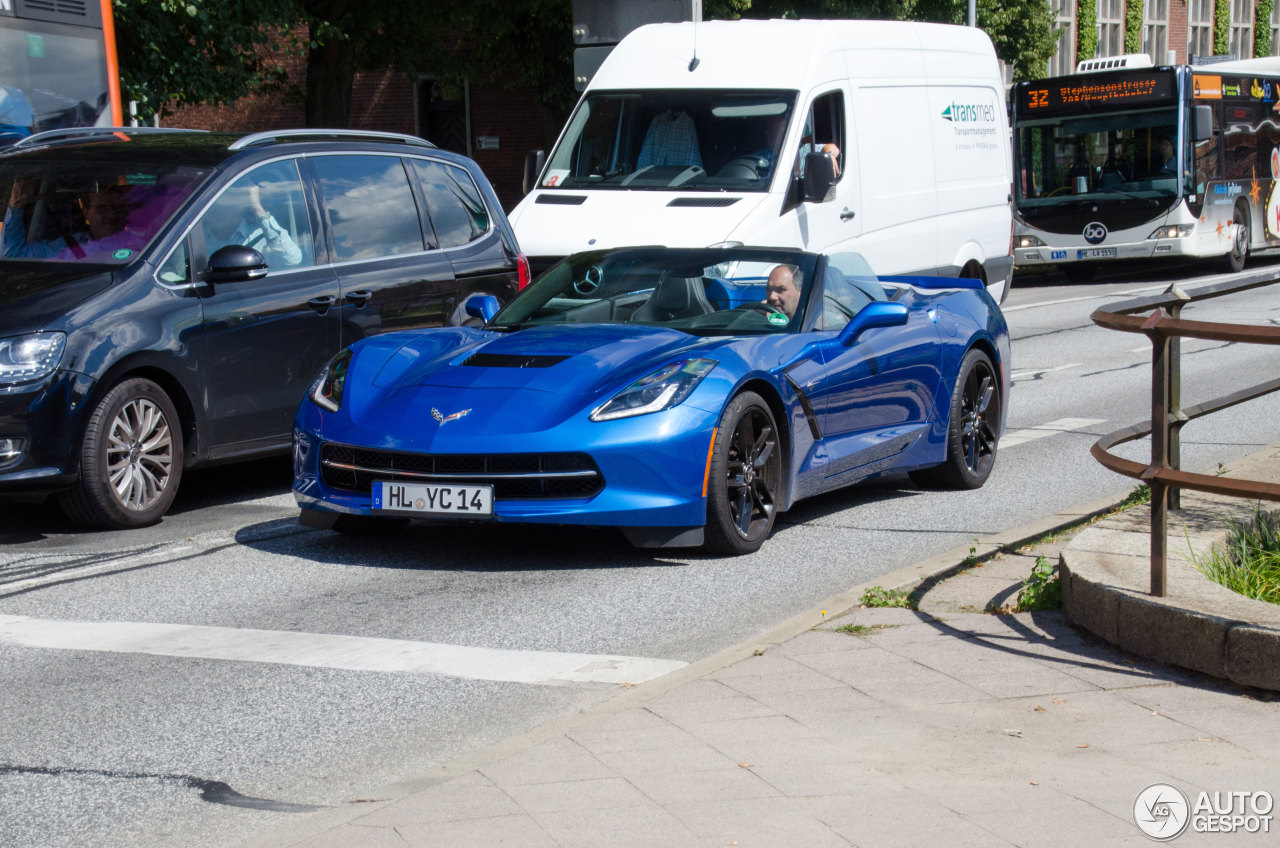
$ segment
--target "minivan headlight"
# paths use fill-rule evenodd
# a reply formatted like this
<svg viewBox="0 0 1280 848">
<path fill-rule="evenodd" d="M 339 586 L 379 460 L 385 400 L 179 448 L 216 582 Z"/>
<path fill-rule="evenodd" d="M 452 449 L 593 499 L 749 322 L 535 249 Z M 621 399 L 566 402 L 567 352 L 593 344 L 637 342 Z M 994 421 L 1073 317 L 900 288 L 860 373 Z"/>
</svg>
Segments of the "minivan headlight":
<svg viewBox="0 0 1280 848">
<path fill-rule="evenodd" d="M 352 354 L 349 347 L 337 354 L 320 373 L 313 382 L 308 394 L 309 399 L 322 408 L 335 413 L 340 409 L 345 389 L 345 381 Z"/>
<path fill-rule="evenodd" d="M 718 363 L 713 360 L 698 358 L 674 362 L 639 379 L 618 393 L 591 413 L 590 420 L 599 422 L 657 412 L 674 406 L 686 399 L 696 386 Z"/>
<path fill-rule="evenodd" d="M 42 332 L 0 339 L 0 383 L 11 384 L 35 381 L 46 377 L 58 368 L 65 348 L 65 334 L 60 332 Z"/>
</svg>

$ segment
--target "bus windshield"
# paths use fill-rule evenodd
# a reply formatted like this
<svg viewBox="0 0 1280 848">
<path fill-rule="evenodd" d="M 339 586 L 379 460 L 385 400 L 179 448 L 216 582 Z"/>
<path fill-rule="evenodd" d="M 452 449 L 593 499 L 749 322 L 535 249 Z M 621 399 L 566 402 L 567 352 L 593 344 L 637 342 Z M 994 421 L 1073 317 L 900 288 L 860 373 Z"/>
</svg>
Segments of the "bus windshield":
<svg viewBox="0 0 1280 848">
<path fill-rule="evenodd" d="M 1020 121 L 1015 138 L 1019 167 L 1015 182 L 1018 206 L 1023 213 L 1077 204 L 1081 201 L 1115 203 L 1130 201 L 1145 205 L 1166 205 L 1184 192 L 1194 192 L 1189 176 L 1190 150 L 1178 151 L 1177 113 L 1175 105 L 1150 108 Z"/>
<path fill-rule="evenodd" d="M 48 129 L 113 124 L 106 52 L 102 29 L 11 17 L 0 17 L 0 149 L 27 135 Z"/>
<path fill-rule="evenodd" d="M 736 91 L 679 89 L 595 92 L 587 95 L 573 115 L 541 179 L 540 188 L 590 189 L 665 189 L 725 191 L 767 191 L 782 153 L 782 145 L 796 95 L 795 91 Z"/>
</svg>

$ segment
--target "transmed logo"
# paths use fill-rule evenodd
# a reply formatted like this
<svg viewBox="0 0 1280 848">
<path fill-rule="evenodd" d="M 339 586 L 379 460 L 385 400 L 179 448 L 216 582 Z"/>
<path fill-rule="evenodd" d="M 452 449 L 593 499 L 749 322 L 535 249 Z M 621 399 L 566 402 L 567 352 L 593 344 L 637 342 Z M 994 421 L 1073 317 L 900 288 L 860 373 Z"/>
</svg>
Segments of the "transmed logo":
<svg viewBox="0 0 1280 848">
<path fill-rule="evenodd" d="M 1141 791 L 1135 800 L 1133 810 L 1134 821 L 1143 834 L 1156 841 L 1167 841 L 1177 838 L 1190 826 L 1195 833 L 1230 833 L 1240 831 L 1251 833 L 1269 833 L 1274 803 L 1271 794 L 1265 791 L 1251 792 L 1199 792 L 1194 806 L 1179 788 L 1167 784 L 1154 784 Z"/>
<path fill-rule="evenodd" d="M 945 120 L 957 123 L 973 123 L 982 122 L 993 123 L 996 119 L 995 107 L 987 103 L 961 103 L 951 102 L 942 113 L 941 117 Z"/>
</svg>

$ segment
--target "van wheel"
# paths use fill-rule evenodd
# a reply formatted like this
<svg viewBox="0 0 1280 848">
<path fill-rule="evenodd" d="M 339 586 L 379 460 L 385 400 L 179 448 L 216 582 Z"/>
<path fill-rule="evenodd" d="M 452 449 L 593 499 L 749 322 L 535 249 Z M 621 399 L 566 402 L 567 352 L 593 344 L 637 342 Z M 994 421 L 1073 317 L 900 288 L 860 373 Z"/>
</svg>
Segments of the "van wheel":
<svg viewBox="0 0 1280 848">
<path fill-rule="evenodd" d="M 101 399 L 90 417 L 80 451 L 78 483 L 58 498 L 61 508 L 74 523 L 98 528 L 125 529 L 150 525 L 160 521 L 174 501 L 182 472 L 183 440 L 180 419 L 170 399 L 156 383 L 143 378 L 132 378 L 117 384 Z"/>
<path fill-rule="evenodd" d="M 1244 270 L 1249 252 L 1250 236 L 1250 219 L 1248 210 L 1240 205 L 1234 209 L 1232 222 L 1235 232 L 1231 248 L 1226 258 L 1228 270 L 1233 273 Z"/>
</svg>

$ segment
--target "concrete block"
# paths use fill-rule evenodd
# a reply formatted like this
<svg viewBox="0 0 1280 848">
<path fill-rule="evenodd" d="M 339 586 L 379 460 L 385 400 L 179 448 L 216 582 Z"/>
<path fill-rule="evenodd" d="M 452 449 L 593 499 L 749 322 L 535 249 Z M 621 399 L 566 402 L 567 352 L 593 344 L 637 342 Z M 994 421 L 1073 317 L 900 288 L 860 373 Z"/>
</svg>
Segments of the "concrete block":
<svg viewBox="0 0 1280 848">
<path fill-rule="evenodd" d="M 1226 676 L 1234 682 L 1244 685 L 1280 691 L 1280 630 L 1272 628 L 1247 624 L 1239 624 L 1231 629 L 1227 635 L 1226 658 Z"/>
</svg>

